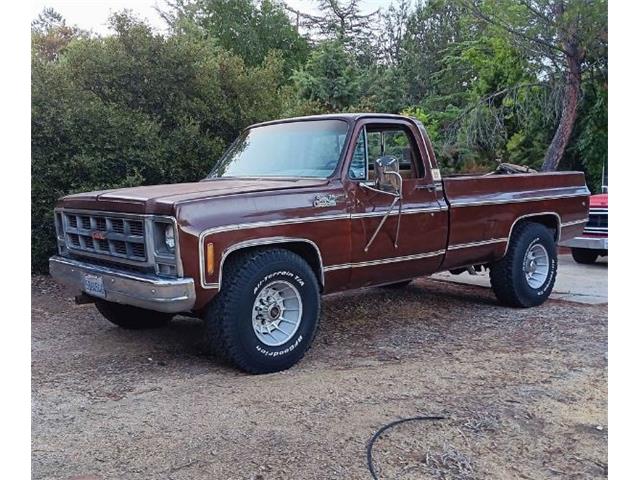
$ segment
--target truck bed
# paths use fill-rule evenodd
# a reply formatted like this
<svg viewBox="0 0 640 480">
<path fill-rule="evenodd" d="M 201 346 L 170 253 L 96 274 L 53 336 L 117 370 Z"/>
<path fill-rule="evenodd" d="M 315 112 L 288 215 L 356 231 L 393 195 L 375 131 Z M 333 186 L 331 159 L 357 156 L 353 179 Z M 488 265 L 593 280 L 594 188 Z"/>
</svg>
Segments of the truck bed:
<svg viewBox="0 0 640 480">
<path fill-rule="evenodd" d="M 536 216 L 554 231 L 558 241 L 578 235 L 587 221 L 589 191 L 585 185 L 583 172 L 550 172 L 546 173 L 536 173 L 449 177 L 443 178 L 444 195 L 449 208 L 449 235 L 447 252 L 442 268 L 446 269 L 494 261 L 505 254 L 511 229 L 518 220 L 531 216 Z"/>
</svg>

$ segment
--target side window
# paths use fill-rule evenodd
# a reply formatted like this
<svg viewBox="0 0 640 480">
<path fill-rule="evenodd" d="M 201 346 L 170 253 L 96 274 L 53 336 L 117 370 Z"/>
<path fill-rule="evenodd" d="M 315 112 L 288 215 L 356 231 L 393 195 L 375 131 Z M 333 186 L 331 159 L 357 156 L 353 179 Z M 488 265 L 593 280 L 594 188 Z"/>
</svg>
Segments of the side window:
<svg viewBox="0 0 640 480">
<path fill-rule="evenodd" d="M 398 161 L 401 175 L 405 178 L 417 178 L 422 176 L 419 158 L 414 143 L 411 139 L 408 132 L 403 129 L 395 129 L 382 130 L 383 140 L 383 154 L 395 157 Z"/>
<path fill-rule="evenodd" d="M 383 156 L 383 136 L 382 132 L 378 131 L 372 131 L 368 132 L 368 136 L 367 140 L 368 151 L 370 159 L 372 166 L 374 160 Z"/>
<path fill-rule="evenodd" d="M 417 148 L 408 131 L 398 125 L 388 126 L 373 124 L 362 129 L 359 135 L 352 159 L 349 173 L 350 179 L 375 181 L 375 161 L 383 156 L 393 156 L 398 160 L 400 173 L 404 178 L 419 178 L 424 176 L 423 168 L 419 158 Z"/>
</svg>

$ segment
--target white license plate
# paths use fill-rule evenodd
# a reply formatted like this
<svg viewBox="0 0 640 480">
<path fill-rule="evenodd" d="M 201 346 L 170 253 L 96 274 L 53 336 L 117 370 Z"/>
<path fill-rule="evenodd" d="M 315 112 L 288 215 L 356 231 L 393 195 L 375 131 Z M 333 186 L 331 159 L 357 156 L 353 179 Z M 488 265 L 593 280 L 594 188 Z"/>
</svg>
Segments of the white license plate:
<svg viewBox="0 0 640 480">
<path fill-rule="evenodd" d="M 83 280 L 84 284 L 84 290 L 87 294 L 95 296 L 102 298 L 106 298 L 106 293 L 104 288 L 103 281 L 102 277 L 93 275 L 85 275 Z"/>
<path fill-rule="evenodd" d="M 608 250 L 608 239 L 605 239 L 604 242 L 604 248 Z"/>
</svg>

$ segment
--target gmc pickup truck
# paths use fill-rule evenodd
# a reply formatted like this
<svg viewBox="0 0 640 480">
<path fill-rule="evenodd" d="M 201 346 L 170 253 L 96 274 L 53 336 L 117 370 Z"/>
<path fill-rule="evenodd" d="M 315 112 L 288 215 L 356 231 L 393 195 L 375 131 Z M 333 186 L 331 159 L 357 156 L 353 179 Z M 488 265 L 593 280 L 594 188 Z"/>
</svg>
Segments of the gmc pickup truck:
<svg viewBox="0 0 640 480">
<path fill-rule="evenodd" d="M 442 178 L 425 127 L 416 119 L 388 114 L 338 114 L 278 120 L 247 127 L 201 182 L 128 188 L 70 195 L 60 199 L 54 211 L 59 253 L 50 259 L 50 275 L 80 292 L 79 300 L 94 302 L 99 312 L 116 325 L 133 330 L 164 325 L 176 314 L 183 313 L 203 318 L 212 352 L 251 374 L 285 370 L 300 360 L 312 342 L 319 321 L 320 295 L 369 286 L 404 286 L 414 278 L 440 271 L 489 268 L 492 288 L 499 302 L 512 307 L 530 307 L 542 304 L 553 289 L 557 268 L 556 243 L 579 235 L 588 219 L 589 192 L 581 172 L 511 173 L 505 168 L 485 175 Z"/>
</svg>

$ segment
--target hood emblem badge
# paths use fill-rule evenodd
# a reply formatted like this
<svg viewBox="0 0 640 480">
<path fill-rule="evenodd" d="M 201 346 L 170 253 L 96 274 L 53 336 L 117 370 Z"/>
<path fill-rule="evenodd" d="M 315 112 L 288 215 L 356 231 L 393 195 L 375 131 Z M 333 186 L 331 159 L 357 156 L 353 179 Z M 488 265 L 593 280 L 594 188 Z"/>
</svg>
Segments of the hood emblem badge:
<svg viewBox="0 0 640 480">
<path fill-rule="evenodd" d="M 317 195 L 313 201 L 313 205 L 315 208 L 330 207 L 336 206 L 337 202 L 336 196 L 332 194 L 325 194 L 321 195 Z"/>
</svg>

